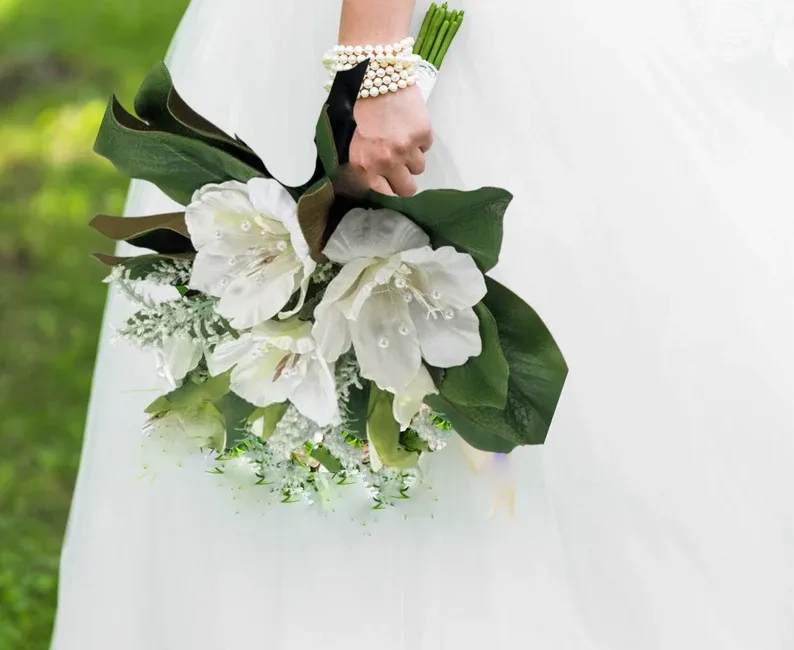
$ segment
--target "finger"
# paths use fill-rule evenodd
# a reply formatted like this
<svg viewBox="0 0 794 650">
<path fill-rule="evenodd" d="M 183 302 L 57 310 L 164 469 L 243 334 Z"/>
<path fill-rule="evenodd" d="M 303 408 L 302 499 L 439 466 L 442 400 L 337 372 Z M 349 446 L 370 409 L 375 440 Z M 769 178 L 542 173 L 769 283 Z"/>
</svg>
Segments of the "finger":
<svg viewBox="0 0 794 650">
<path fill-rule="evenodd" d="M 429 129 L 423 133 L 417 138 L 416 143 L 421 151 L 425 153 L 432 148 L 434 141 L 433 131 Z"/>
<path fill-rule="evenodd" d="M 371 189 L 381 194 L 394 196 L 395 192 L 385 177 L 380 175 L 371 175 L 369 178 L 369 185 Z"/>
<path fill-rule="evenodd" d="M 404 197 L 416 195 L 417 185 L 407 166 L 402 165 L 390 169 L 386 175 L 387 181 L 396 194 Z"/>
<path fill-rule="evenodd" d="M 412 175 L 421 175 L 425 170 L 426 166 L 425 155 L 420 149 L 416 148 L 406 157 L 406 165 Z"/>
</svg>

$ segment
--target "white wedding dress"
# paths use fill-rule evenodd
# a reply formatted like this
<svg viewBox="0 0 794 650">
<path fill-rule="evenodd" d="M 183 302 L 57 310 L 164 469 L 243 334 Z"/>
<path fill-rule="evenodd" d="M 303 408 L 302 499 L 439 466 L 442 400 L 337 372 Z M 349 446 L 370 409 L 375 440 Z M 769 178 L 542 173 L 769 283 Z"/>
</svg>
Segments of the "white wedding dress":
<svg viewBox="0 0 794 650">
<path fill-rule="evenodd" d="M 111 293 L 100 350 L 80 473 L 64 551 L 54 650 L 284 650 L 289 648 L 423 650 L 536 648 L 546 650 L 770 650 L 794 647 L 794 182 L 794 25 L 788 0 L 455 0 L 468 14 L 429 103 L 437 137 L 423 187 L 505 186 L 515 193 L 497 277 L 527 298 L 547 322 L 568 360 L 571 372 L 546 447 L 519 449 L 513 459 L 517 498 L 515 513 L 489 517 L 489 483 L 471 470 L 455 445 L 431 459 L 430 485 L 402 506 L 374 516 L 353 498 L 334 509 L 266 505 L 255 488 L 205 473 L 200 455 L 142 470 L 140 431 L 156 379 L 152 359 L 108 339 L 130 308 L 122 297 Z M 167 59 L 180 92 L 197 110 L 262 153 L 271 171 L 286 182 L 303 182 L 314 166 L 313 129 L 323 97 L 320 55 L 336 38 L 340 0 L 193 0 Z M 168 211 L 174 206 L 152 186 L 134 182 L 127 209 L 130 216 Z"/>
</svg>

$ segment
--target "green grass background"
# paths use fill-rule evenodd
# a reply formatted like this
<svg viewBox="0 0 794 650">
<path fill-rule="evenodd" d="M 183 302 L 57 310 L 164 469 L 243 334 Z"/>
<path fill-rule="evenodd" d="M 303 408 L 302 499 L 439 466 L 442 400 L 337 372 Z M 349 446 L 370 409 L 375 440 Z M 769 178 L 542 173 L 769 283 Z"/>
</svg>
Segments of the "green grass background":
<svg viewBox="0 0 794 650">
<path fill-rule="evenodd" d="M 97 212 L 119 213 L 128 183 L 108 164 L 91 153 L 93 138 L 109 95 L 115 91 L 128 106 L 147 68 L 162 57 L 188 0 L 0 0 L 0 444 L 0 650 L 47 649 L 56 603 L 59 552 L 77 468 L 98 333 L 105 296 L 102 268 L 88 257 L 90 252 L 107 248 L 85 225 Z"/>
</svg>

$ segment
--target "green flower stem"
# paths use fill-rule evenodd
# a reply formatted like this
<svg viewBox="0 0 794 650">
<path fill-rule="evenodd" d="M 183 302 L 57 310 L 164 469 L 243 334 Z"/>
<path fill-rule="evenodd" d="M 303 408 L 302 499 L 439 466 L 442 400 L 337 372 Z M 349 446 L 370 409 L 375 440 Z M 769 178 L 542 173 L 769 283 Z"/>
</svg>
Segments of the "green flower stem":
<svg viewBox="0 0 794 650">
<path fill-rule="evenodd" d="M 450 20 L 445 20 L 442 25 L 440 30 L 437 36 L 429 57 L 427 60 L 435 65 L 434 63 L 440 51 L 445 38 L 450 26 Z"/>
<path fill-rule="evenodd" d="M 457 20 L 452 25 L 446 36 L 445 40 L 438 55 L 433 62 L 436 68 L 440 70 L 449 48 L 461 25 L 463 18 L 463 12 L 461 12 Z"/>
<path fill-rule="evenodd" d="M 428 58 L 434 45 L 435 41 L 444 19 L 446 17 L 447 3 L 444 3 L 435 13 L 426 39 L 419 54 L 424 60 L 428 60 Z"/>
<path fill-rule="evenodd" d="M 420 52 L 423 45 L 427 37 L 428 31 L 438 8 L 436 3 L 433 1 L 425 17 L 415 44 L 414 48 L 416 52 Z"/>
</svg>

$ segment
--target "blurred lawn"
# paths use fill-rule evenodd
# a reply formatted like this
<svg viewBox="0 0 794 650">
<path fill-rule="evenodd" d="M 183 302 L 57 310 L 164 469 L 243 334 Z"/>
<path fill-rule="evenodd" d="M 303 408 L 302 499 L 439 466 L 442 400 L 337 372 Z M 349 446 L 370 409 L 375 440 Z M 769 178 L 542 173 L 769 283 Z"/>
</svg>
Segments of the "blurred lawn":
<svg viewBox="0 0 794 650">
<path fill-rule="evenodd" d="M 89 252 L 106 247 L 85 225 L 96 212 L 118 213 L 122 207 L 127 182 L 90 150 L 108 96 L 115 91 L 127 105 L 148 67 L 162 56 L 188 0 L 0 0 L 0 443 L 0 650 L 44 649 L 48 646 L 56 601 L 58 557 L 77 468 L 99 325 L 104 301 L 103 269 L 89 258 Z"/>
</svg>

